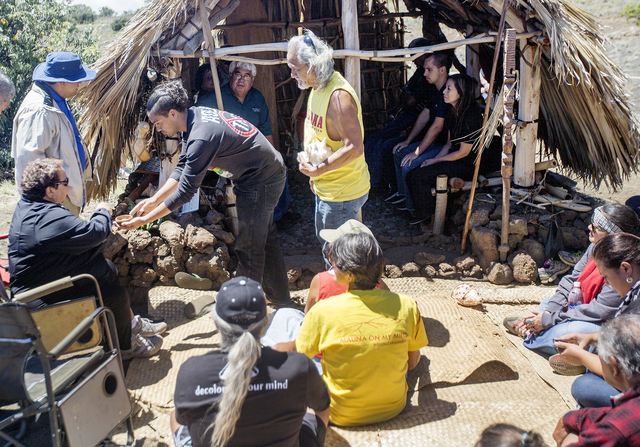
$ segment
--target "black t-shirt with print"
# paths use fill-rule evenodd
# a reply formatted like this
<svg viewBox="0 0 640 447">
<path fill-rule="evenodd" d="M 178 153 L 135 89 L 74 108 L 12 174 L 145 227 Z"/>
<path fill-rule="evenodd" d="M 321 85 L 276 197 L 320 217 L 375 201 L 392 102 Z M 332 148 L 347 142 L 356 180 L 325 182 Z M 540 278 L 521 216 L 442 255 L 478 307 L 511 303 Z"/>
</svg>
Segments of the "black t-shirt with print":
<svg viewBox="0 0 640 447">
<path fill-rule="evenodd" d="M 294 352 L 279 352 L 265 347 L 259 360 L 253 369 L 251 383 L 232 437 L 225 447 L 251 446 L 296 447 L 303 418 L 308 407 L 318 411 L 324 410 L 329 407 L 330 401 L 328 390 L 312 361 L 304 355 Z M 180 368 L 177 378 L 175 396 L 176 418 L 179 423 L 188 426 L 193 442 L 194 447 L 209 446 L 212 430 L 205 431 L 214 420 L 217 413 L 217 402 L 223 389 L 221 376 L 227 364 L 227 355 L 219 351 L 212 351 L 207 354 L 189 359 Z"/>
<path fill-rule="evenodd" d="M 203 107 L 193 107 L 188 109 L 187 130 L 183 135 L 183 145 L 177 166 L 171 177 L 179 182 L 177 190 L 165 200 L 165 204 L 172 212 L 188 202 L 201 184 L 207 169 L 211 168 L 221 176 L 232 179 L 236 183 L 250 186 L 268 183 L 268 180 L 279 174 L 284 175 L 285 168 L 282 156 L 251 123 L 231 113 Z"/>
</svg>

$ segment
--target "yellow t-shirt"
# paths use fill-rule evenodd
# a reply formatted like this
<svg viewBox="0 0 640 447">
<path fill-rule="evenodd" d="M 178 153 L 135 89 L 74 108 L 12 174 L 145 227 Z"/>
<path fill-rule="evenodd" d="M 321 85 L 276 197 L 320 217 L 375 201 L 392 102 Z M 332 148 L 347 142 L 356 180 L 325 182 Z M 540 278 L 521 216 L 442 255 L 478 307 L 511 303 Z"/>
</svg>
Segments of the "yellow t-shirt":
<svg viewBox="0 0 640 447">
<path fill-rule="evenodd" d="M 405 407 L 408 386 L 405 377 L 408 367 L 408 352 L 418 350 L 428 343 L 426 332 L 415 301 L 409 297 L 379 289 L 369 290 L 356 290 L 320 301 L 312 307 L 305 317 L 296 341 L 297 351 L 311 357 L 322 352 L 323 377 L 331 394 L 331 407 L 330 420 L 337 425 L 350 426 L 374 423 L 387 420 L 399 414 Z"/>
<path fill-rule="evenodd" d="M 342 202 L 356 199 L 365 195 L 370 190 L 370 181 L 368 169 L 364 156 L 363 154 L 350 163 L 337 169 L 325 173 L 314 178 L 315 193 L 321 200 L 329 202 Z M 321 141 L 326 138 L 326 144 L 334 152 L 343 147 L 343 142 L 331 140 L 328 135 L 326 125 L 327 121 L 326 117 L 330 98 L 334 91 L 339 89 L 347 91 L 354 99 L 357 105 L 360 125 L 364 136 L 361 107 L 357 96 L 351 85 L 339 73 L 334 72 L 325 88 L 321 90 L 312 90 L 309 97 L 304 128 L 304 142 L 305 146 L 316 140 Z"/>
</svg>

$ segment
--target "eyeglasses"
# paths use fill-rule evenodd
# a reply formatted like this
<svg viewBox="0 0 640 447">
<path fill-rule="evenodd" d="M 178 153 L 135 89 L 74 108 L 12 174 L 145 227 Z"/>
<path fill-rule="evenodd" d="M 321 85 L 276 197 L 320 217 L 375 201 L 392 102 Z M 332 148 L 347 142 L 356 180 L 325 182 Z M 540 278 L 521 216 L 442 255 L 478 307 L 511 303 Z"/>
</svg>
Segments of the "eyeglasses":
<svg viewBox="0 0 640 447">
<path fill-rule="evenodd" d="M 313 48 L 314 52 L 318 53 L 317 52 L 317 50 L 315 46 L 311 37 L 307 34 L 305 34 L 303 39 L 304 43 Z"/>
<path fill-rule="evenodd" d="M 606 231 L 594 222 L 594 219 L 592 215 L 591 220 L 591 226 L 594 233 L 599 231 L 604 232 Z"/>
<path fill-rule="evenodd" d="M 65 186 L 68 186 L 69 182 L 69 178 L 68 177 L 64 179 L 66 180 L 59 181 L 57 180 L 52 183 L 55 185 L 57 185 L 61 184 Z"/>
<path fill-rule="evenodd" d="M 244 79 L 245 81 L 249 81 L 252 80 L 253 76 L 249 73 L 242 74 L 241 72 L 235 72 L 232 74 L 232 78 L 239 81 L 239 80 Z"/>
</svg>

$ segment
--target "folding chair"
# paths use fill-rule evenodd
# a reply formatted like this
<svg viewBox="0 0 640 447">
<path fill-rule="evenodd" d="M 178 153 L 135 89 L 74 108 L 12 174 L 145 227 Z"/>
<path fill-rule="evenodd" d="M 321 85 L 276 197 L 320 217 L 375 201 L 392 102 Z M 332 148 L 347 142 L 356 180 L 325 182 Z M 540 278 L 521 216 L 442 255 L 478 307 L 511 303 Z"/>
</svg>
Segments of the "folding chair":
<svg viewBox="0 0 640 447">
<path fill-rule="evenodd" d="M 17 301 L 0 304 L 0 400 L 11 403 L 19 402 L 21 408 L 0 422 L 0 438 L 9 441 L 9 445 L 24 446 L 18 439 L 20 435 L 9 435 L 5 430 L 18 422 L 25 423 L 27 417 L 48 412 L 50 428 L 50 436 L 53 446 L 85 447 L 98 445 L 117 427 L 126 421 L 128 436 L 127 445 L 132 446 L 134 442 L 130 397 L 124 383 L 124 377 L 113 313 L 102 305 L 102 299 L 97 281 L 91 275 L 80 275 L 72 278 L 66 278 L 13 297 Z M 32 314 L 24 303 L 71 286 L 73 282 L 85 278 L 91 278 L 96 286 L 99 307 L 93 310 L 64 336 L 55 335 L 60 341 L 50 348 Z M 103 345 L 96 345 L 94 336 L 87 337 L 87 332 L 99 334 L 98 341 L 104 336 Z M 78 349 L 83 350 L 82 355 L 67 353 Z M 75 300 L 69 303 L 74 306 Z"/>
</svg>

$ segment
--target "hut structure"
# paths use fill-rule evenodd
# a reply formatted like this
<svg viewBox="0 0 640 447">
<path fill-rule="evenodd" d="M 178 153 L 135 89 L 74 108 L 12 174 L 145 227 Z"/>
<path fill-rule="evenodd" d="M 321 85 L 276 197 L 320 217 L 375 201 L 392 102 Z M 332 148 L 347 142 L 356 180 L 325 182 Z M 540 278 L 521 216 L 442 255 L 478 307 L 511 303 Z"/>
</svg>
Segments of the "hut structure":
<svg viewBox="0 0 640 447">
<path fill-rule="evenodd" d="M 200 58 L 250 61 L 259 66 L 255 86 L 264 93 L 270 107 L 277 147 L 285 153 L 295 145 L 295 119 L 307 96 L 290 79 L 286 61 L 286 40 L 306 27 L 327 40 L 335 50 L 336 65 L 361 94 L 366 134 L 381 128 L 400 107 L 399 92 L 405 80 L 405 63 L 428 51 L 466 46 L 466 72 L 476 77 L 481 67 L 486 75 L 490 74 L 501 19 L 516 32 L 519 100 L 513 123 L 517 141 L 513 180 L 520 186 L 533 186 L 535 158 L 559 157 L 563 168 L 594 185 L 619 186 L 627 175 L 636 171 L 640 134 L 637 118 L 632 114 L 625 86 L 625 76 L 607 55 L 604 33 L 593 17 L 563 0 L 519 0 L 505 4 L 500 0 L 461 1 L 457 0 L 404 0 L 407 11 L 401 14 L 398 0 L 273 1 L 261 0 L 154 0 L 139 11 L 106 49 L 93 68 L 98 70 L 97 78 L 74 99 L 80 110 L 79 127 L 91 150 L 95 168 L 90 197 L 103 197 L 114 187 L 122 152 L 134 140 L 137 124 L 147 119 L 144 113 L 147 95 L 159 81 L 180 77 L 188 91 Z M 424 36 L 438 43 L 424 48 L 403 49 L 404 17 L 422 16 Z M 163 136 L 152 132 L 149 140 L 167 160 L 175 149 L 165 149 Z M 446 42 L 439 26 L 444 25 L 460 32 L 460 40 Z M 214 49 L 211 28 L 219 44 L 228 43 L 234 47 Z M 503 85 L 501 69 L 497 69 L 495 92 Z"/>
</svg>

